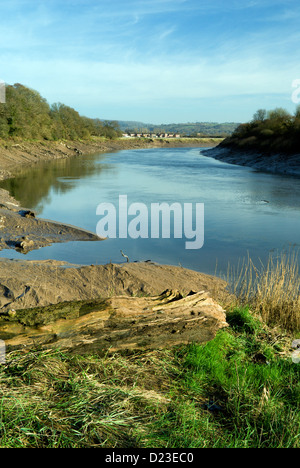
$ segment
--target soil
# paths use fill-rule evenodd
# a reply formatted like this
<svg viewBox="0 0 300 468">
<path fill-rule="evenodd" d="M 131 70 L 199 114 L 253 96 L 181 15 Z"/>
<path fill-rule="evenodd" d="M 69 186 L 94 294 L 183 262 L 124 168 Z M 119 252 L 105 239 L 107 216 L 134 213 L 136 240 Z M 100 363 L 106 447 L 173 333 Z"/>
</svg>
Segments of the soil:
<svg viewBox="0 0 300 468">
<path fill-rule="evenodd" d="M 184 296 L 192 291 L 198 292 L 203 291 L 208 292 L 211 296 L 225 306 L 230 297 L 226 288 L 226 282 L 218 278 L 176 266 L 162 265 L 149 262 L 81 266 L 52 260 L 42 261 L 29 261 L 0 259 L 0 314 L 12 310 L 29 308 L 48 305 L 68 301 L 81 301 L 123 295 L 135 297 L 140 296 L 154 296 L 160 294 L 166 289 L 177 290 Z"/>
<path fill-rule="evenodd" d="M 7 191 L 0 189 L 0 250 L 5 249 L 14 249 L 24 254 L 32 250 L 46 246 L 56 242 L 83 241 L 97 241 L 104 240 L 93 233 L 70 225 L 55 222 L 36 218 L 35 213 L 29 209 L 20 207 L 19 203 L 10 196 Z"/>
</svg>

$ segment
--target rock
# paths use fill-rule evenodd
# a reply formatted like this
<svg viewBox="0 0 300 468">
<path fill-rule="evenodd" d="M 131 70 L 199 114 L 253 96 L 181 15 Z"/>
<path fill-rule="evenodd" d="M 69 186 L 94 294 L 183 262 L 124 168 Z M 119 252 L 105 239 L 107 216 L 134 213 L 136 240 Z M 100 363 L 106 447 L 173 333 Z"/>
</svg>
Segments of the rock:
<svg viewBox="0 0 300 468">
<path fill-rule="evenodd" d="M 137 297 L 117 296 L 107 299 L 102 299 L 92 302 L 87 301 L 62 303 L 45 307 L 30 309 L 17 310 L 15 315 L 0 315 L 0 339 L 5 340 L 7 352 L 17 349 L 31 349 L 37 346 L 42 349 L 58 348 L 73 353 L 94 353 L 115 352 L 125 350 L 157 349 L 195 342 L 204 343 L 213 339 L 219 329 L 227 327 L 225 310 L 204 291 L 184 297 L 177 291 L 167 290 L 160 295 L 152 297 Z"/>
<path fill-rule="evenodd" d="M 33 248 L 34 246 L 34 242 L 26 237 L 22 237 L 21 241 L 16 241 L 15 243 L 15 247 L 16 249 L 25 250 L 29 250 Z"/>
<path fill-rule="evenodd" d="M 300 349 L 299 349 L 295 351 L 294 351 L 291 356 L 292 358 L 292 362 L 295 364 L 299 364 L 300 362 Z"/>
<path fill-rule="evenodd" d="M 292 361 L 295 364 L 299 364 L 300 362 L 300 339 L 297 339 L 293 341 L 291 347 L 296 351 L 293 351 L 291 355 Z"/>
<path fill-rule="evenodd" d="M 291 346 L 292 346 L 293 349 L 297 349 L 300 348 L 300 339 L 297 339 L 293 341 Z"/>
<path fill-rule="evenodd" d="M 31 218 L 35 218 L 35 213 L 33 211 L 29 210 L 20 210 L 19 213 L 22 217 Z"/>
</svg>

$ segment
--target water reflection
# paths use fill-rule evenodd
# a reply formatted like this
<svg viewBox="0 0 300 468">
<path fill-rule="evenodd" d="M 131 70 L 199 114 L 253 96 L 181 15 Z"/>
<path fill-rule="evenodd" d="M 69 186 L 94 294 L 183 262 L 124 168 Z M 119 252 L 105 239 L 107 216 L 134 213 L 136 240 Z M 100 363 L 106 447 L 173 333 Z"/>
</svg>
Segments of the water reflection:
<svg viewBox="0 0 300 468">
<path fill-rule="evenodd" d="M 81 155 L 73 158 L 38 164 L 29 170 L 22 170 L 15 179 L 1 183 L 23 206 L 37 210 L 41 217 L 69 223 L 95 232 L 97 223 L 96 209 L 99 203 L 108 202 L 118 204 L 119 195 L 128 195 L 128 204 L 136 202 L 144 203 L 149 207 L 154 202 L 205 203 L 205 232 L 204 247 L 196 251 L 185 250 L 185 239 L 112 239 L 99 243 L 79 243 L 57 244 L 28 254 L 28 260 L 52 258 L 81 264 L 123 262 L 120 250 L 129 256 L 130 261 L 141 261 L 150 259 L 159 263 L 179 265 L 212 274 L 218 269 L 226 272 L 229 261 L 233 265 L 249 254 L 254 259 L 267 259 L 270 252 L 289 248 L 300 243 L 300 178 L 260 173 L 249 168 L 231 165 L 201 155 L 200 149 L 177 148 L 169 149 L 128 150 L 115 153 L 87 156 Z M 1 251 L 0 257 L 19 258 L 16 252 Z"/>
<path fill-rule="evenodd" d="M 82 155 L 64 159 L 59 159 L 51 161 L 43 161 L 35 165 L 25 168 L 20 168 L 16 173 L 15 178 L 6 180 L 0 182 L 0 187 L 9 191 L 12 196 L 21 203 L 21 206 L 31 208 L 35 210 L 37 214 L 41 214 L 45 206 L 51 202 L 50 191 L 62 195 L 75 188 L 78 180 L 90 177 L 95 175 L 99 176 L 107 170 L 116 171 L 116 167 L 108 164 L 95 164 L 102 161 L 105 157 L 98 154 L 93 155 Z"/>
</svg>

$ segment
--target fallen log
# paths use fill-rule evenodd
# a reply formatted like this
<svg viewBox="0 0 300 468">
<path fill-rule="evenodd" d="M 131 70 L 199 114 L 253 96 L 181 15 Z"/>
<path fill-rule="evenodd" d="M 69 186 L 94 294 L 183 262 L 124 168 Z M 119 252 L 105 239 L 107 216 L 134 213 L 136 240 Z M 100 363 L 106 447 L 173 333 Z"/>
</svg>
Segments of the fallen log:
<svg viewBox="0 0 300 468">
<path fill-rule="evenodd" d="M 205 292 L 192 292 L 184 298 L 178 291 L 167 290 L 157 297 L 134 297 L 120 296 L 94 301 L 66 302 L 44 307 L 19 310 L 9 310 L 0 315 L 0 339 L 5 341 L 7 352 L 19 349 L 31 350 L 37 347 L 41 349 L 57 349 L 73 353 L 92 353 L 115 352 L 125 350 L 164 348 L 194 342 L 203 343 L 212 340 L 215 336 L 218 330 L 227 326 L 225 310 Z"/>
</svg>

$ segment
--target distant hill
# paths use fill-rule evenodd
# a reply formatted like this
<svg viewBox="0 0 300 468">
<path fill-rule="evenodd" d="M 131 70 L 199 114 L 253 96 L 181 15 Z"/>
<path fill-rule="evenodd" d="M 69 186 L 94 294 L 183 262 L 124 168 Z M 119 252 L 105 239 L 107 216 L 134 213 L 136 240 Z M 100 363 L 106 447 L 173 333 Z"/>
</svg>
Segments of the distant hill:
<svg viewBox="0 0 300 468">
<path fill-rule="evenodd" d="M 229 122 L 224 123 L 208 122 L 184 123 L 161 124 L 157 125 L 135 121 L 118 121 L 119 127 L 123 132 L 128 131 L 132 133 L 179 133 L 183 136 L 207 136 L 226 137 L 231 135 L 239 125 L 239 123 Z"/>
</svg>

